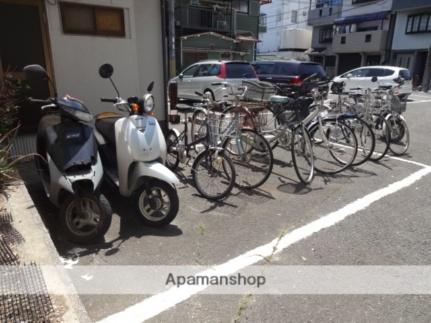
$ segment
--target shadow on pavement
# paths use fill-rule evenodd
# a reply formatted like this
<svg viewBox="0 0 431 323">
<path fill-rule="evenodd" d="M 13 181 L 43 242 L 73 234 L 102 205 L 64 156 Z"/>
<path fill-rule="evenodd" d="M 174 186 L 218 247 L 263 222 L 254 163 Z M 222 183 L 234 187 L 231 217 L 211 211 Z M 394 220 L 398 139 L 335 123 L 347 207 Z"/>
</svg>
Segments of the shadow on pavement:
<svg viewBox="0 0 431 323">
<path fill-rule="evenodd" d="M 57 215 L 59 211 L 49 200 L 46 196 L 33 163 L 29 162 L 20 165 L 18 168 L 19 173 L 24 182 L 31 197 L 44 223 L 48 230 L 57 249 L 60 254 L 67 257 L 71 255 L 80 256 L 96 254 L 104 250 L 106 256 L 112 255 L 118 253 L 122 244 L 132 237 L 153 236 L 171 237 L 181 235 L 182 231 L 176 225 L 169 225 L 160 229 L 143 226 L 137 215 L 130 211 L 130 200 L 120 196 L 118 192 L 109 185 L 104 184 L 102 188 L 102 192 L 110 202 L 114 216 L 118 215 L 120 218 L 120 224 L 118 236 L 110 241 L 102 241 L 96 244 L 83 246 L 70 243 L 63 238 L 60 233 Z"/>
</svg>

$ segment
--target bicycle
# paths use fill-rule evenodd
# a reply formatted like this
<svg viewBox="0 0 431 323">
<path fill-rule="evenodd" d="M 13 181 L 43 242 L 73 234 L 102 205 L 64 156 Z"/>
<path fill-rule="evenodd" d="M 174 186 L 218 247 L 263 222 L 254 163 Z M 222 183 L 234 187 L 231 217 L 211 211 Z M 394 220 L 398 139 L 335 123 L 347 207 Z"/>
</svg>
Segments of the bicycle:
<svg viewBox="0 0 431 323">
<path fill-rule="evenodd" d="M 379 85 L 379 86 L 376 92 L 383 98 L 381 108 L 382 114 L 389 124 L 391 137 L 389 148 L 394 155 L 402 155 L 406 153 L 410 144 L 410 135 L 406 120 L 401 114 L 406 110 L 406 102 L 401 100 L 397 95 L 397 91 L 404 81 L 401 77 L 394 80 L 398 85 L 394 86 L 390 85 Z"/>
<path fill-rule="evenodd" d="M 371 128 L 375 137 L 375 145 L 373 154 L 368 159 L 372 161 L 379 161 L 386 155 L 389 150 L 391 139 L 390 127 L 389 123 L 384 117 L 380 102 L 383 98 L 371 89 L 364 90 L 360 87 L 351 89 L 353 92 L 348 95 L 353 100 L 353 104 L 350 105 L 346 104 L 346 108 L 350 111 L 360 113 L 363 119 Z"/>
<path fill-rule="evenodd" d="M 241 101 L 241 97 L 237 104 L 248 111 L 245 125 L 258 131 L 268 142 L 272 150 L 279 144 L 290 149 L 294 168 L 299 180 L 305 184 L 311 183 L 314 177 L 314 161 L 312 144 L 309 133 L 305 126 L 307 122 L 315 117 L 314 113 L 309 114 L 308 108 L 301 105 L 291 105 L 291 100 L 287 97 L 272 95 L 266 101 L 262 100 L 258 101 Z M 253 87 L 256 92 L 263 86 L 254 82 L 244 81 L 246 89 Z M 266 86 L 263 90 L 267 90 Z M 288 109 L 284 108 L 288 105 Z"/>
<path fill-rule="evenodd" d="M 314 157 L 314 168 L 318 171 L 325 174 L 334 174 L 342 171 L 351 166 L 356 156 L 357 150 L 357 141 L 353 131 L 343 120 L 347 116 L 337 116 L 325 114 L 325 106 L 317 104 L 318 96 L 322 97 L 326 94 L 322 91 L 312 89 L 326 87 L 326 83 L 318 82 L 308 82 L 316 75 L 311 75 L 305 79 L 299 88 L 285 87 L 276 86 L 280 95 L 271 97 L 271 111 L 274 116 L 275 124 L 274 128 L 276 129 L 280 120 L 280 116 L 285 119 L 283 122 L 293 122 L 301 120 L 306 127 L 311 139 Z M 278 141 L 277 135 L 268 139 L 270 143 Z M 274 131 L 267 127 L 266 134 L 274 133 Z"/>
<path fill-rule="evenodd" d="M 235 183 L 236 174 L 233 162 L 225 153 L 225 151 L 218 143 L 218 123 L 216 119 L 211 123 L 206 123 L 206 132 L 205 136 L 200 137 L 193 141 L 189 142 L 188 127 L 188 114 L 204 108 L 197 106 L 192 106 L 181 104 L 176 105 L 177 111 L 185 115 L 184 129 L 181 133 L 175 129 L 170 129 L 167 135 L 167 155 L 166 164 L 171 170 L 175 170 L 178 166 L 180 162 L 184 163 L 191 158 L 190 152 L 197 149 L 197 145 L 203 145 L 204 149 L 198 153 L 193 163 L 191 171 L 194 184 L 199 193 L 204 197 L 210 200 L 219 200 L 224 198 L 230 194 Z M 179 123 L 182 123 L 180 118 Z"/>
<path fill-rule="evenodd" d="M 193 114 L 192 121 L 192 132 L 196 139 L 205 136 L 205 128 L 201 128 L 209 114 L 209 112 L 218 111 L 220 115 L 219 126 L 220 146 L 228 153 L 234 164 L 236 172 L 236 183 L 240 188 L 247 189 L 254 189 L 264 184 L 267 180 L 272 172 L 273 164 L 273 156 L 271 148 L 265 138 L 255 130 L 249 127 L 243 127 L 245 119 L 250 118 L 250 112 L 245 108 L 236 103 L 218 102 L 212 102 L 207 110 L 200 110 Z"/>
</svg>

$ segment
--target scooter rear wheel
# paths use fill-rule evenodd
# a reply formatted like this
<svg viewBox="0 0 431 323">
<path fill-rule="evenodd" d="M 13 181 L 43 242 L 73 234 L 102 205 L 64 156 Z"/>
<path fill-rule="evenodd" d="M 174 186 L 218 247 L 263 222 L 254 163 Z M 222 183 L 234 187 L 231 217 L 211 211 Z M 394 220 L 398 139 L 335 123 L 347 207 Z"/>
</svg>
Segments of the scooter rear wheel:
<svg viewBox="0 0 431 323">
<path fill-rule="evenodd" d="M 168 183 L 155 179 L 151 180 L 151 182 L 146 184 L 148 188 L 143 184 L 134 194 L 134 199 L 138 215 L 141 221 L 145 224 L 152 227 L 162 227 L 167 225 L 173 221 L 178 213 L 179 203 L 178 195 L 176 189 Z"/>
<path fill-rule="evenodd" d="M 104 237 L 110 226 L 112 218 L 112 213 L 110 205 L 107 199 L 103 195 L 85 194 L 80 196 L 70 195 L 61 203 L 60 214 L 61 228 L 68 240 L 80 244 L 87 244 L 99 241 Z"/>
</svg>

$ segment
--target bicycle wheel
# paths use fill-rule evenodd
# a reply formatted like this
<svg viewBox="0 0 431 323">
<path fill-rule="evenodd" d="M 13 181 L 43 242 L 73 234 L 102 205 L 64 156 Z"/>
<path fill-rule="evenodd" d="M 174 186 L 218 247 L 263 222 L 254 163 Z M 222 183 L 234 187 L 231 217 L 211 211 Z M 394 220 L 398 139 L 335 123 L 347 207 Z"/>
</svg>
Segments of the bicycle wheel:
<svg viewBox="0 0 431 323">
<path fill-rule="evenodd" d="M 301 127 L 296 127 L 298 128 L 292 130 L 292 134 L 291 149 L 292 159 L 295 171 L 299 179 L 302 183 L 307 184 L 311 183 L 314 177 L 314 164 L 313 149 L 312 144 L 309 133 L 306 129 Z"/>
<path fill-rule="evenodd" d="M 360 118 L 357 117 L 349 119 L 345 119 L 345 122 L 351 127 L 355 134 L 357 140 L 358 146 L 358 151 L 355 159 L 351 166 L 358 166 L 364 163 L 369 160 L 374 151 L 375 145 L 375 137 L 374 133 L 369 125 L 363 120 Z"/>
<path fill-rule="evenodd" d="M 166 137 L 167 152 L 166 161 L 166 165 L 169 169 L 174 170 L 177 168 L 180 160 L 178 150 L 177 151 L 178 145 L 178 137 L 176 133 L 176 132 L 171 129 L 168 133 Z"/>
<path fill-rule="evenodd" d="M 397 115 L 390 114 L 386 119 L 390 126 L 391 137 L 390 144 L 389 148 L 394 155 L 402 155 L 406 153 L 409 147 L 410 141 L 409 130 L 406 121 L 401 116 Z"/>
<path fill-rule="evenodd" d="M 375 146 L 374 153 L 370 156 L 370 160 L 375 161 L 379 161 L 385 156 L 389 149 L 391 140 L 390 126 L 387 120 L 380 115 L 373 115 L 373 119 L 370 125 L 375 135 Z"/>
<path fill-rule="evenodd" d="M 225 151 L 230 157 L 234 164 L 236 176 L 236 183 L 239 187 L 249 189 L 257 188 L 266 182 L 272 171 L 273 165 L 273 156 L 271 148 L 266 139 L 260 134 L 253 130 L 247 129 L 242 129 L 240 135 L 227 138 L 223 143 L 223 147 Z"/>
<path fill-rule="evenodd" d="M 243 125 L 245 128 L 255 130 L 265 138 L 268 142 L 271 148 L 274 149 L 278 145 L 278 141 L 275 137 L 276 132 L 279 126 L 279 124 L 276 116 L 271 108 L 265 108 L 260 111 L 256 113 L 252 112 L 252 120 L 249 119 L 245 120 L 247 124 Z M 233 112 L 237 107 L 235 106 L 231 106 L 223 112 L 220 124 L 220 133 L 225 129 L 229 123 L 227 116 L 235 113 Z"/>
<path fill-rule="evenodd" d="M 350 167 L 356 158 L 358 146 L 356 137 L 354 131 L 341 120 L 325 119 L 322 122 L 322 126 L 318 123 L 315 124 L 309 129 L 313 144 L 313 149 L 315 161 L 315 169 L 321 173 L 326 174 L 336 174 Z"/>
<path fill-rule="evenodd" d="M 215 149 L 206 149 L 197 156 L 192 167 L 192 177 L 196 188 L 201 195 L 206 198 L 212 200 L 218 200 L 224 198 L 229 195 L 235 183 L 235 179 L 236 177 L 234 165 L 230 158 L 223 153 L 225 152 Z"/>
</svg>

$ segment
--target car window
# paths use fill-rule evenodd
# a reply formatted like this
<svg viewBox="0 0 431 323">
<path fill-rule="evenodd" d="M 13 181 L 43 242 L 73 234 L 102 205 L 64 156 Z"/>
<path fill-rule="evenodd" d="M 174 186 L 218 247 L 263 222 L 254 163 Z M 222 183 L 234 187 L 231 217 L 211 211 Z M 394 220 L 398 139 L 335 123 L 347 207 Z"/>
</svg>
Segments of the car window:
<svg viewBox="0 0 431 323">
<path fill-rule="evenodd" d="M 182 72 L 183 76 L 188 77 L 193 77 L 196 72 L 198 71 L 199 65 L 193 65 Z"/>
<path fill-rule="evenodd" d="M 252 66 L 248 63 L 226 63 L 226 77 L 229 78 L 256 78 L 256 74 Z"/>
<path fill-rule="evenodd" d="M 383 75 L 381 76 L 390 76 L 394 74 L 395 72 L 394 70 L 388 69 L 383 69 Z"/>
<path fill-rule="evenodd" d="M 253 64 L 257 74 L 263 74 L 261 75 L 268 74 L 273 74 L 275 64 L 273 63 L 255 63 L 257 64 Z"/>
<path fill-rule="evenodd" d="M 403 69 L 399 71 L 399 76 L 403 78 L 405 80 L 411 80 L 411 76 L 410 71 L 406 69 Z"/>
<path fill-rule="evenodd" d="M 347 78 L 348 73 L 349 74 L 351 74 L 351 77 L 366 77 L 369 71 L 369 69 L 365 68 L 361 69 L 357 69 L 352 71 L 345 74 Z"/>
<path fill-rule="evenodd" d="M 322 66 L 318 64 L 313 64 L 301 63 L 299 67 L 299 74 L 301 77 L 305 77 L 309 76 L 313 74 L 318 74 L 316 75 L 320 77 L 324 77 L 327 75 L 326 74 Z"/>
<path fill-rule="evenodd" d="M 209 76 L 209 71 L 211 67 L 211 64 L 201 64 L 198 71 L 194 76 L 197 77 L 202 77 Z"/>
<path fill-rule="evenodd" d="M 374 76 L 378 77 L 389 76 L 393 74 L 394 72 L 393 70 L 382 68 L 370 68 L 369 70 L 368 68 L 368 73 L 365 75 L 368 77 L 374 77 Z"/>
<path fill-rule="evenodd" d="M 209 70 L 209 75 L 212 76 L 217 76 L 220 72 L 220 64 L 212 64 Z"/>
<path fill-rule="evenodd" d="M 282 75 L 298 75 L 298 64 L 286 63 L 280 63 L 278 64 L 277 65 L 277 74 Z"/>
</svg>

